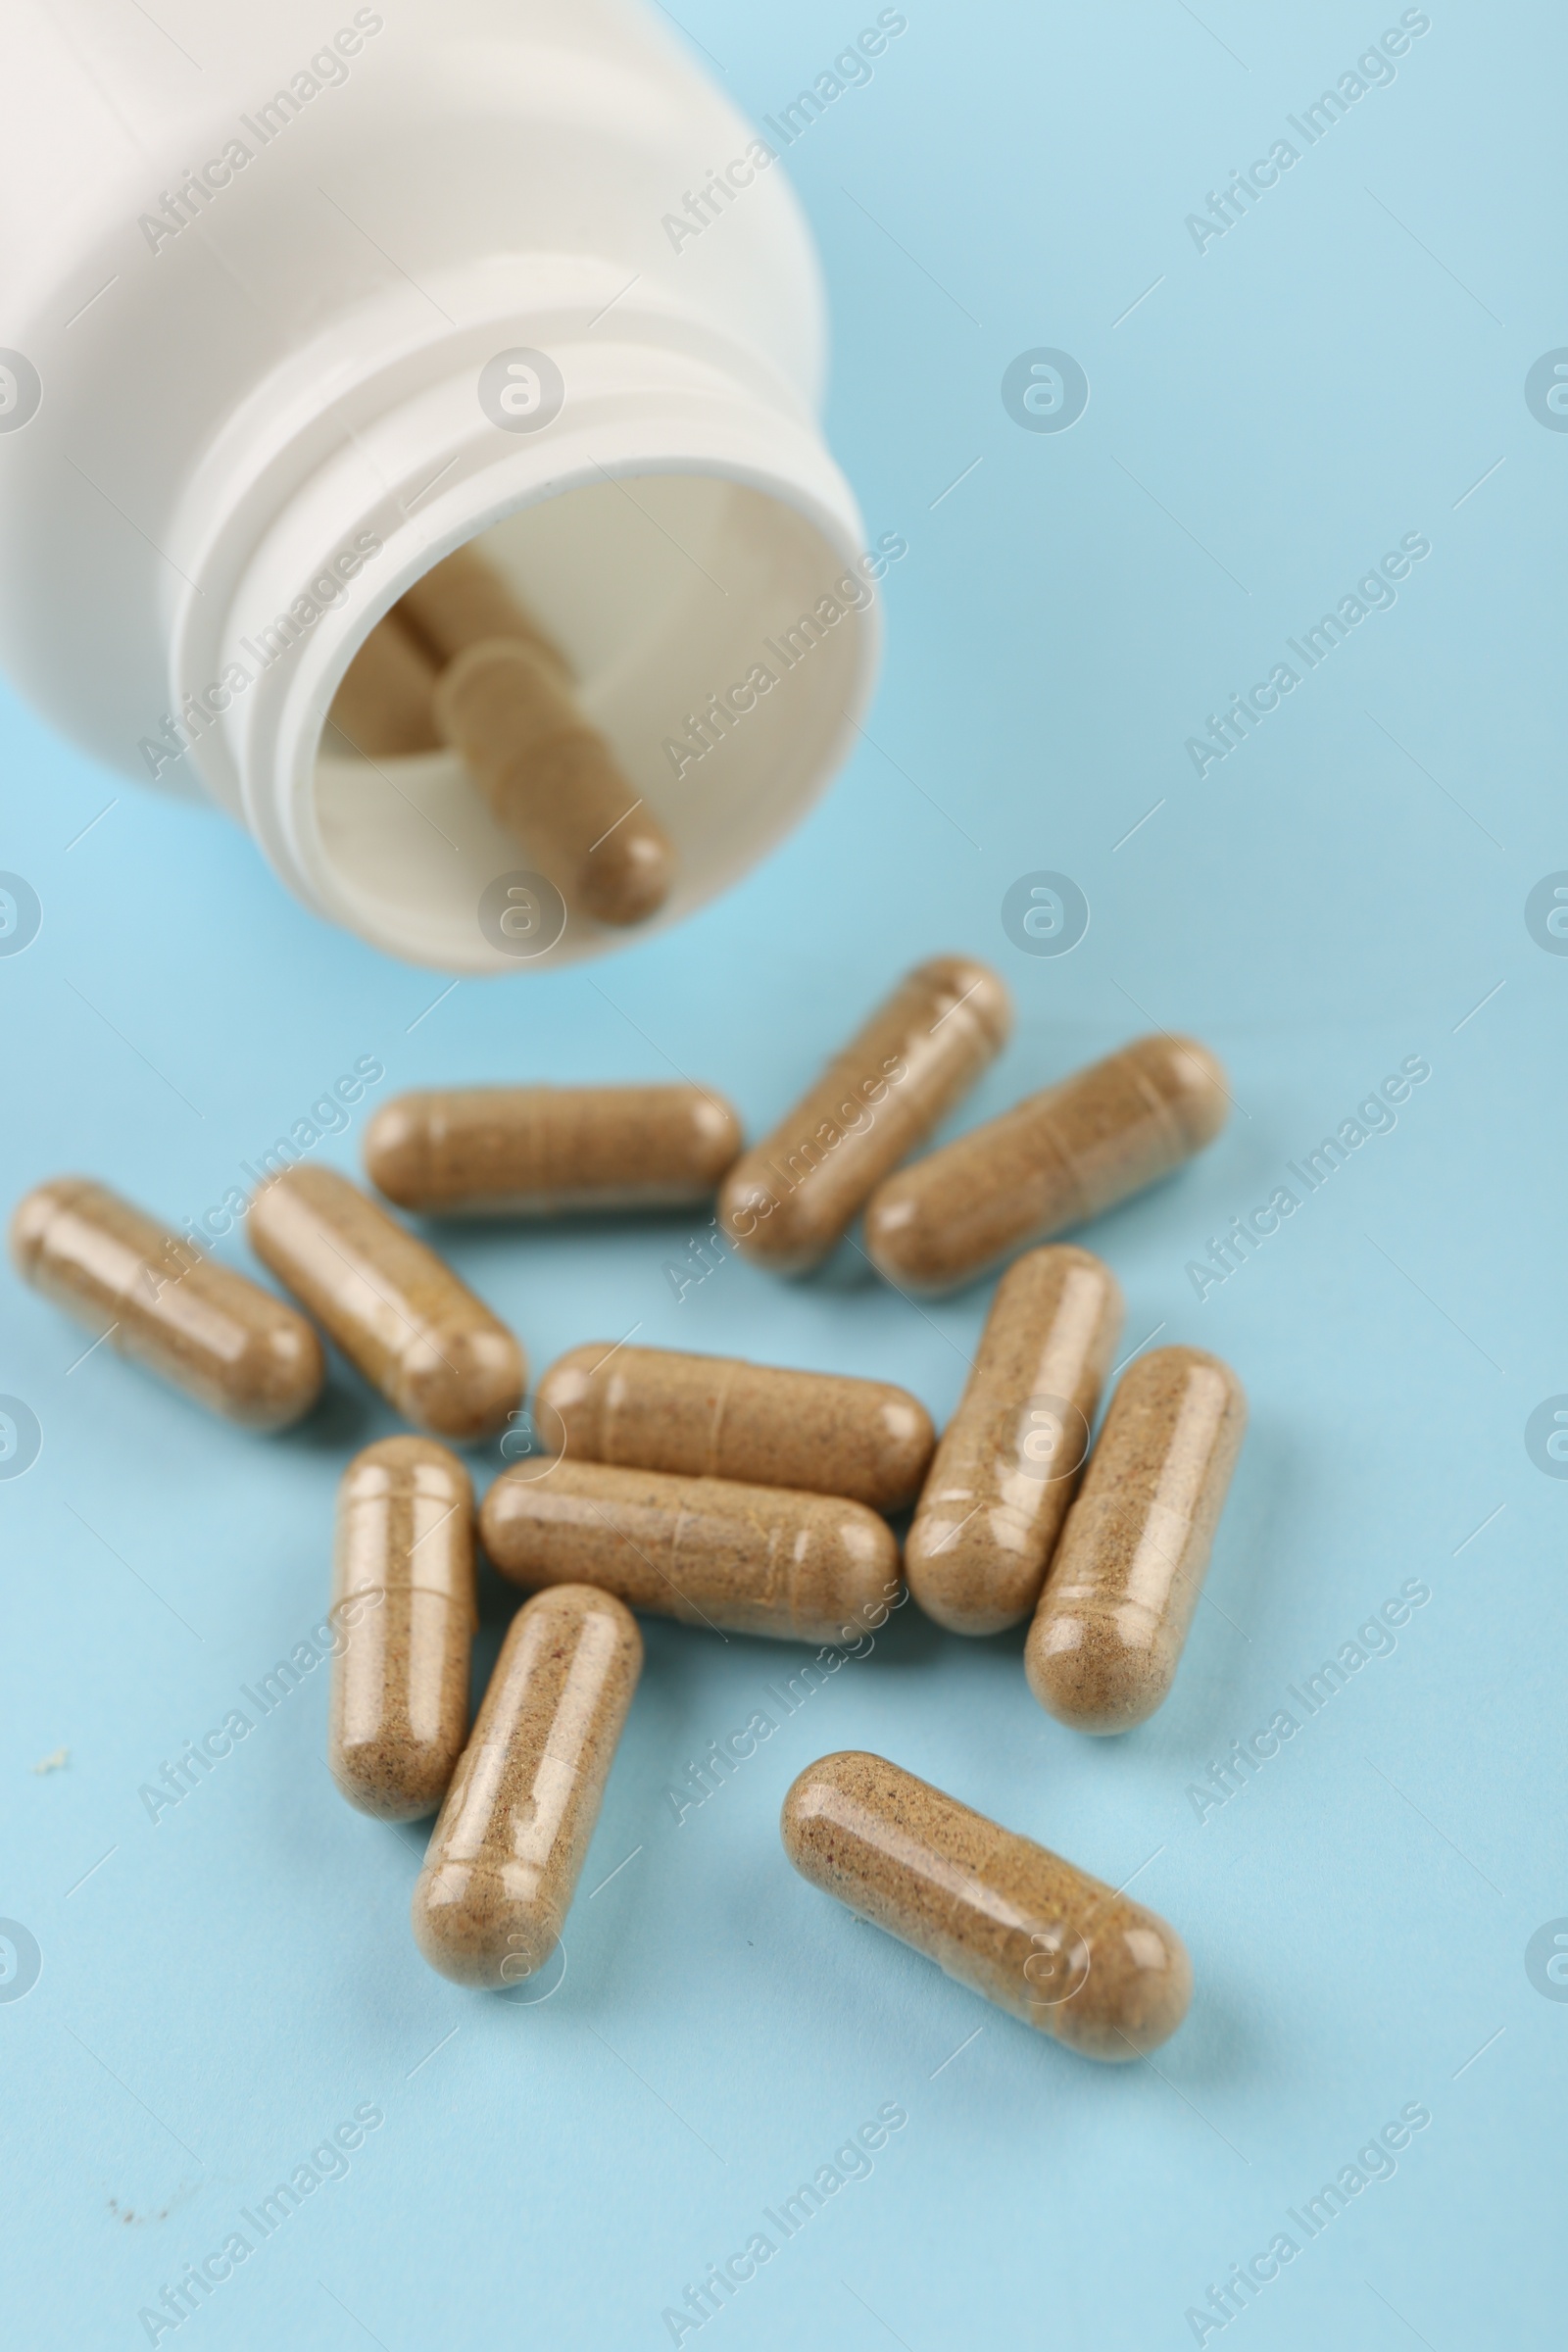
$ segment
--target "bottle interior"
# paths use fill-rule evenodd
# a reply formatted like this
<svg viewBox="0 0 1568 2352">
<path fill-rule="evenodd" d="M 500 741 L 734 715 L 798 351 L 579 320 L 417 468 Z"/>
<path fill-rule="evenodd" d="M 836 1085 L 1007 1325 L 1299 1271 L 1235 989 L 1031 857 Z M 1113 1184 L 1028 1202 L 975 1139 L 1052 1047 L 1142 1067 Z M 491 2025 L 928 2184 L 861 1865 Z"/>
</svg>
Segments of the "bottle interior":
<svg viewBox="0 0 1568 2352">
<path fill-rule="evenodd" d="M 783 834 L 827 776 L 862 692 L 874 638 L 868 620 L 875 590 L 863 562 L 846 567 L 811 520 L 761 490 L 712 476 L 669 473 L 595 482 L 537 502 L 490 525 L 473 542 L 567 656 L 583 714 L 609 739 L 628 782 L 671 834 L 679 859 L 668 901 L 645 929 L 670 923 L 725 887 Z M 553 919 L 495 930 L 496 887 L 530 868 L 529 844 L 501 827 L 456 752 L 446 749 L 400 757 L 363 756 L 328 719 L 315 756 L 314 815 L 320 855 L 347 920 L 395 955 L 468 972 L 538 967 L 604 951 L 637 936 L 562 906 Z"/>
</svg>

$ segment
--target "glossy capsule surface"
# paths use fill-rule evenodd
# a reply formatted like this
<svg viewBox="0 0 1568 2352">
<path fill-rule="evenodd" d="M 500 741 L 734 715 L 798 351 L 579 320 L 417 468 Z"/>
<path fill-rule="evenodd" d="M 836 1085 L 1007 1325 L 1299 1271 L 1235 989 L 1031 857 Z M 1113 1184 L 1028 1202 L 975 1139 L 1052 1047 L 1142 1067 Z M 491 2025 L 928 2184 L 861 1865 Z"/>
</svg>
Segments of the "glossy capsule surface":
<svg viewBox="0 0 1568 2352">
<path fill-rule="evenodd" d="M 516 1340 L 445 1262 L 354 1185 L 331 1169 L 299 1163 L 255 1195 L 247 1223 L 253 1248 L 274 1274 L 317 1317 L 359 1369 L 405 1417 L 436 1436 L 463 1441 L 482 1437 L 502 1428 L 520 1403 L 526 1378 L 526 1362 Z"/>
<path fill-rule="evenodd" d="M 719 1220 L 742 1253 L 782 1273 L 807 1272 L 829 1254 L 881 1180 L 929 1133 L 1001 1050 L 1011 1028 L 1010 999 L 1002 978 L 977 959 L 950 955 L 911 969 L 768 1136 L 742 1156 L 727 1176 L 719 1195 Z"/>
<path fill-rule="evenodd" d="M 1121 1291 L 1108 1267 L 1085 1250 L 1058 1245 L 1029 1252 L 1011 1267 L 999 1286 L 961 1400 L 940 1444 L 905 1544 L 906 1579 L 920 1609 L 953 1632 L 983 1637 L 1023 1621 L 1035 1607 L 1053 1550 L 1089 1452 L 1091 1427 L 1122 1321 Z"/>
<path fill-rule="evenodd" d="M 1056 1719 L 1085 1732 L 1107 1735 L 1129 1729 L 1151 1716 L 1168 1694 L 1200 1597 L 1213 1537 L 1245 1433 L 1247 1406 L 1241 1384 L 1226 1364 L 1198 1348 L 1174 1346 L 1136 1359 L 1117 1387 L 1076 1500 L 1068 1516 L 1025 1645 L 1025 1667 L 1035 1696 Z"/>
<path fill-rule="evenodd" d="M 539 1380 L 534 1413 L 550 1442 L 570 1458 L 795 1489 L 848 1497 L 876 1510 L 896 1511 L 917 1492 L 936 1442 L 930 1416 L 916 1397 L 889 1383 L 596 1341 L 560 1357 Z"/>
<path fill-rule="evenodd" d="M 526 1587 L 580 1582 L 611 1590 L 632 1607 L 715 1629 L 821 1643 L 834 1642 L 880 1624 L 901 1591 L 897 1544 L 885 1521 L 858 1502 L 777 1488 L 558 1459 L 506 1472 L 493 1483 L 481 1509 L 481 1532 L 486 1553 L 499 1572 Z"/>
<path fill-rule="evenodd" d="M 433 1969 L 465 1985 L 499 1990 L 536 1975 L 559 1945 L 642 1662 L 642 1641 L 632 1616 L 612 1593 L 579 1586 L 563 1586 L 535 1596 L 514 1617 L 440 1813 L 413 1897 L 412 1918 L 416 1946 Z"/>
<path fill-rule="evenodd" d="M 395 610 L 398 621 L 421 643 L 438 673 L 431 706 L 440 735 L 459 750 L 498 819 L 561 890 L 569 909 L 616 926 L 651 916 L 666 896 L 676 867 L 673 846 L 602 734 L 588 723 L 577 702 L 570 667 L 558 645 L 475 547 L 466 545 L 436 564 L 405 593 Z"/>
<path fill-rule="evenodd" d="M 781 1826 L 786 1855 L 803 1877 L 933 1961 L 949 1975 L 1018 2019 L 1089 2057 L 1128 2060 L 1159 2046 L 1183 2021 L 1192 1996 L 1191 1965 L 1181 1938 L 1155 1914 L 1035 1842 L 1000 1825 L 877 1755 L 849 1750 L 807 1766 L 785 1796 Z"/>
<path fill-rule="evenodd" d="M 1156 1034 L 1138 1041 L 953 1141 L 881 1184 L 866 1208 L 866 1250 L 885 1277 L 907 1290 L 934 1294 L 967 1282 L 1019 1250 L 1082 1223 L 1176 1169 L 1219 1133 L 1228 1109 L 1223 1070 L 1208 1050 L 1192 1040 Z"/>
<path fill-rule="evenodd" d="M 378 1190 L 406 1208 L 430 1214 L 546 1216 L 567 1211 L 652 1209 L 705 1202 L 741 1149 L 741 1123 L 723 1099 L 694 1085 L 565 1087 L 536 1085 L 419 1092 L 397 1097 L 378 1109 L 365 1135 L 366 1169 Z"/>
<path fill-rule="evenodd" d="M 295 1422 L 315 1404 L 324 1380 L 324 1359 L 318 1336 L 301 1314 L 255 1283 L 207 1257 L 192 1244 L 93 1179 L 68 1175 L 42 1184 L 25 1195 L 14 1213 L 9 1234 L 13 1258 L 22 1277 L 123 1356 L 141 1364 L 221 1416 L 254 1430 L 275 1430 Z"/>
<path fill-rule="evenodd" d="M 338 1788 L 359 1810 L 388 1820 L 410 1820 L 434 1812 L 445 1793 L 467 1735 L 469 1656 L 476 1616 L 472 1488 L 466 1470 L 453 1454 L 432 1440 L 405 1435 L 379 1442 L 354 1457 L 340 1481 L 334 1549 L 332 1622 L 343 1640 L 331 1668 L 328 1763 Z"/>
<path fill-rule="evenodd" d="M 502 824 L 559 888 L 570 912 L 585 912 L 601 922 L 620 927 L 645 920 L 664 902 L 674 878 L 676 859 L 671 840 L 623 771 L 608 740 L 586 720 L 563 672 L 535 644 L 495 638 L 470 646 L 452 661 L 437 683 L 433 704 L 436 725 L 459 751 Z"/>
</svg>

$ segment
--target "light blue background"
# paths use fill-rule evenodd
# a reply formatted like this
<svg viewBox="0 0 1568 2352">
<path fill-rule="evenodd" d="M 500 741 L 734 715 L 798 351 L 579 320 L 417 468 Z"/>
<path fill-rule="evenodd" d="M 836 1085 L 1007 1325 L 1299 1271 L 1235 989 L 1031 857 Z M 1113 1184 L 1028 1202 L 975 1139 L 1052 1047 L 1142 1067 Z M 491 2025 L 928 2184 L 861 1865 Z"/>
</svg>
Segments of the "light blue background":
<svg viewBox="0 0 1568 2352">
<path fill-rule="evenodd" d="M 1016 1039 L 960 1117 L 966 1124 L 1153 1023 L 1196 1031 L 1227 1059 L 1239 1113 L 1198 1165 L 1091 1231 L 1127 1289 L 1129 1346 L 1152 1329 L 1222 1351 L 1249 1388 L 1254 1420 L 1175 1696 L 1146 1730 L 1091 1744 L 1036 1708 L 1013 1637 L 966 1645 L 905 1614 L 678 1828 L 664 1786 L 801 1661 L 794 1650 L 647 1625 L 648 1663 L 570 1925 L 567 1979 L 543 2006 L 468 1997 L 422 1967 L 406 1927 L 418 1839 L 350 1813 L 323 1770 L 324 1675 L 309 1683 L 155 1828 L 136 1792 L 321 1617 L 335 1478 L 390 1417 L 339 1364 L 320 1415 L 275 1443 L 233 1435 L 121 1364 L 5 1274 L 0 1378 L 41 1420 L 42 1457 L 0 1491 L 0 1773 L 7 1829 L 0 1907 L 39 1938 L 42 1978 L 1 2013 L 6 2340 L 74 2352 L 145 2341 L 136 2314 L 365 2101 L 386 2122 L 178 2333 L 208 2347 L 657 2346 L 662 2314 L 888 2101 L 908 2125 L 710 2325 L 738 2347 L 1187 2344 L 1195 2306 L 1409 2102 L 1432 2124 L 1233 2324 L 1254 2347 L 1545 2346 L 1562 2326 L 1561 2107 L 1568 2012 L 1526 1979 L 1529 1936 L 1568 1911 L 1563 1846 L 1564 1491 L 1526 1457 L 1526 1416 L 1568 1382 L 1563 1345 L 1562 1010 L 1568 968 L 1526 934 L 1526 893 L 1568 859 L 1560 731 L 1565 437 L 1543 430 L 1522 398 L 1529 364 L 1568 338 L 1560 172 L 1564 27 L 1548 7 L 1433 6 L 1431 30 L 1234 231 L 1199 255 L 1183 219 L 1398 17 L 1394 7 L 962 6 L 911 0 L 908 30 L 789 156 L 824 252 L 837 328 L 829 428 L 875 532 L 905 532 L 872 743 L 771 864 L 687 928 L 587 969 L 440 990 L 295 908 L 237 831 L 108 777 L 6 705 L 0 856 L 43 900 L 41 935 L 0 967 L 6 1192 L 82 1166 L 170 1214 L 200 1211 L 359 1054 L 384 1061 L 384 1083 L 702 1076 L 760 1130 L 901 967 L 949 947 L 994 957 L 1018 996 Z M 1190 2022 L 1152 2064 L 1100 2070 L 1028 2034 L 796 1879 L 776 1838 L 783 1788 L 812 1756 L 875 1748 L 1143 1896 L 1190 1941 L 1199 1986 Z M 677 1303 L 665 1272 L 703 1221 L 456 1237 L 453 1259 L 522 1334 L 535 1365 L 598 1334 L 902 1378 L 946 1416 L 988 1303 L 984 1289 L 918 1310 L 850 1261 L 793 1287 L 728 1262 Z M 1433 554 L 1247 744 L 1199 781 L 1183 741 L 1410 530 Z M 1433 1076 L 1243 1271 L 1199 1302 L 1184 1264 L 1408 1054 Z M 870 17 L 822 0 L 782 12 L 690 0 L 681 16 L 751 110 L 776 112 Z M 1410 1578 L 1432 1598 L 1247 1790 L 1200 1823 L 1187 1788 Z M 1022 956 L 1000 928 L 1005 888 L 1039 866 L 1071 873 L 1092 903 L 1088 938 L 1059 961 Z M 1020 431 L 998 391 L 1007 362 L 1034 345 L 1065 347 L 1090 375 L 1088 414 L 1059 436 Z M 489 1581 L 479 1676 L 515 1597 Z"/>
</svg>

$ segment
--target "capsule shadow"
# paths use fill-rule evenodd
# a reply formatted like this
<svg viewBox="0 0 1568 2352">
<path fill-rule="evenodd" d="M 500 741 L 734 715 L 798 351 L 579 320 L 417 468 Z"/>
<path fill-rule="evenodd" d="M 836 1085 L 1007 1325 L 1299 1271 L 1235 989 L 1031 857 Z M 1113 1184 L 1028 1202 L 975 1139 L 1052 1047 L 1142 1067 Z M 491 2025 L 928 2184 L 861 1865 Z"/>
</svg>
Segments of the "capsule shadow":
<svg viewBox="0 0 1568 2352">
<path fill-rule="evenodd" d="M 1268 1566 L 1280 1557 L 1279 1532 L 1304 1498 L 1302 1482 L 1282 1426 L 1266 1417 L 1253 1417 L 1247 1432 L 1233 1484 L 1215 1537 L 1212 1559 L 1169 1699 L 1141 1731 L 1157 1734 L 1158 1752 L 1176 1769 L 1200 1773 L 1236 1739 L 1267 1723 L 1275 1709 L 1284 1705 L 1293 1663 L 1282 1657 L 1272 1635 L 1275 1590 Z"/>
<path fill-rule="evenodd" d="M 307 1415 L 291 1427 L 277 1433 L 271 1442 L 279 1446 L 308 1453 L 357 1451 L 379 1437 L 401 1434 L 405 1425 L 389 1414 L 383 1401 L 323 1338 L 329 1371 L 319 1398 Z"/>
<path fill-rule="evenodd" d="M 478 1619 L 470 1658 L 470 1729 L 487 1687 L 509 1628 L 528 1595 L 500 1577 L 485 1558 L 481 1550 L 476 1549 L 475 1565 Z"/>
<path fill-rule="evenodd" d="M 1266 2041 L 1257 2030 L 1257 1995 L 1206 1952 L 1194 1960 L 1194 1989 L 1191 2008 L 1181 2027 L 1157 2052 L 1157 2071 L 1176 2091 L 1202 2107 L 1208 2093 L 1251 2090 L 1264 2069 Z M 1222 2138 L 1235 2139 L 1235 2132 L 1228 2133 L 1205 2113 L 1203 2119 Z M 1119 2071 L 1125 2074 L 1150 2071 L 1152 2062 L 1146 2060 Z M 1268 2067 L 1270 2082 L 1276 2081 L 1272 2058 Z M 1238 2144 L 1237 2153 L 1252 2154 Z"/>
<path fill-rule="evenodd" d="M 861 1221 L 858 1218 L 855 1225 L 836 1245 L 826 1259 L 814 1269 L 795 1278 L 804 1290 L 833 1297 L 859 1294 L 887 1287 L 864 1251 Z"/>
</svg>

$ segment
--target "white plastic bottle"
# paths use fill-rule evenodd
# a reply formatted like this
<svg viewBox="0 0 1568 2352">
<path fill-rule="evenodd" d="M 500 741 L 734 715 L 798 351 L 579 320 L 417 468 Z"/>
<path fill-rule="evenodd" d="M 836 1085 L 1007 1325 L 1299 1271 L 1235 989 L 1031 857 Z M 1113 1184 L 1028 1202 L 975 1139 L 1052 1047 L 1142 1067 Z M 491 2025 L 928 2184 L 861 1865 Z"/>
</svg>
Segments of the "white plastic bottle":
<svg viewBox="0 0 1568 2352">
<path fill-rule="evenodd" d="M 320 728 L 338 682 L 372 623 L 441 555 L 477 539 L 568 652 L 586 710 L 677 845 L 680 877 L 658 922 L 671 922 L 730 883 L 803 813 L 846 751 L 874 675 L 879 630 L 875 584 L 903 540 L 867 550 L 853 496 L 819 436 L 822 302 L 812 250 L 778 159 L 633 0 L 274 0 L 259 9 L 224 0 L 22 0 L 9 24 L 0 123 L 0 662 L 52 720 L 128 775 L 220 803 L 253 832 L 280 878 L 309 906 L 397 956 L 461 972 L 513 969 L 596 953 L 625 938 L 567 910 L 560 932 L 515 881 L 527 863 L 450 754 L 379 762 L 322 757 Z"/>
</svg>

